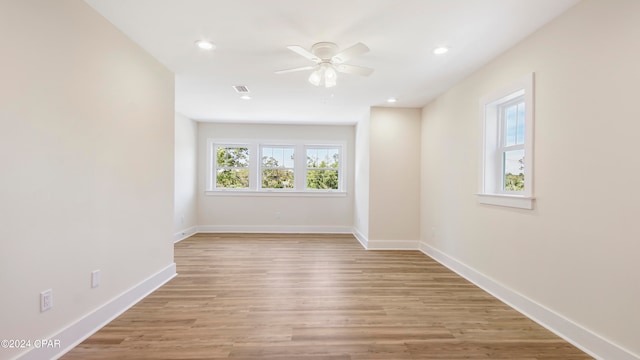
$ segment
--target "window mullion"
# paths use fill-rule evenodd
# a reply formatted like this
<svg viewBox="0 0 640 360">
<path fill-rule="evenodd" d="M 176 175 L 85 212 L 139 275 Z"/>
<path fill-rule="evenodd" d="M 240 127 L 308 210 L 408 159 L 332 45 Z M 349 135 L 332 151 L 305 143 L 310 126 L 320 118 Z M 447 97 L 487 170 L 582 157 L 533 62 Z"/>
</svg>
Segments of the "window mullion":
<svg viewBox="0 0 640 360">
<path fill-rule="evenodd" d="M 259 174 L 259 147 L 254 144 L 248 145 L 249 151 L 249 179 L 250 177 L 249 184 L 249 189 L 253 191 L 257 190 L 259 182 L 258 178 Z"/>
<path fill-rule="evenodd" d="M 295 189 L 302 192 L 305 188 L 306 180 L 306 147 L 303 145 L 297 145 L 295 148 L 295 152 L 294 167 L 295 165 L 294 175 Z"/>
</svg>

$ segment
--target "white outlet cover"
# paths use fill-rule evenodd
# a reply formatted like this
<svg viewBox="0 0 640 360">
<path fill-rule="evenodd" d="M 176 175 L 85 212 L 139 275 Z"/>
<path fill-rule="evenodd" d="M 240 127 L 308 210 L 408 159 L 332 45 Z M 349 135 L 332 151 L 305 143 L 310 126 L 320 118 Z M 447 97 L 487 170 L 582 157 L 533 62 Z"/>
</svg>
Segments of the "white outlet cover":
<svg viewBox="0 0 640 360">
<path fill-rule="evenodd" d="M 91 287 L 94 288 L 98 287 L 100 284 L 101 277 L 99 268 L 98 270 L 94 270 L 91 274 Z"/>
<path fill-rule="evenodd" d="M 48 310 L 52 308 L 53 304 L 52 293 L 52 289 L 48 289 L 40 293 L 40 311 L 43 312 Z"/>
</svg>

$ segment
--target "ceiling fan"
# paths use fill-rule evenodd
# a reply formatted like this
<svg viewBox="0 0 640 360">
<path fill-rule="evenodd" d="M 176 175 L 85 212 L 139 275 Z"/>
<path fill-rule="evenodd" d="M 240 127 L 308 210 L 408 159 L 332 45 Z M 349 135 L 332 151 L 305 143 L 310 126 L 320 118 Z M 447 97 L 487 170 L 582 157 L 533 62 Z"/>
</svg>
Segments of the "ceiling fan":
<svg viewBox="0 0 640 360">
<path fill-rule="evenodd" d="M 311 47 L 310 51 L 298 45 L 287 46 L 288 49 L 314 62 L 315 65 L 300 67 L 277 71 L 274 73 L 279 74 L 309 70 L 314 70 L 309 77 L 309 82 L 316 86 L 324 86 L 328 88 L 336 85 L 337 72 L 365 76 L 370 75 L 374 69 L 360 66 L 345 64 L 345 62 L 355 57 L 364 54 L 370 50 L 364 43 L 358 43 L 339 52 L 339 48 L 335 43 L 329 42 L 320 42 L 315 44 Z"/>
</svg>

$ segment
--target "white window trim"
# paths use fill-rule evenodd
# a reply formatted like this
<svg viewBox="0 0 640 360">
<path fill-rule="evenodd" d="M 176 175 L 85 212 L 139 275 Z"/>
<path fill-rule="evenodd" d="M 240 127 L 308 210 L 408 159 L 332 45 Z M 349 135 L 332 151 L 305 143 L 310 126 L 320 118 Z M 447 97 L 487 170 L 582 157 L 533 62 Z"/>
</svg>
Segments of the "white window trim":
<svg viewBox="0 0 640 360">
<path fill-rule="evenodd" d="M 534 193 L 533 175 L 534 171 L 533 165 L 534 121 L 534 74 L 530 73 L 507 87 L 495 92 L 480 99 L 480 115 L 482 130 L 482 146 L 479 176 L 478 202 L 482 204 L 494 205 L 527 209 L 533 209 Z M 499 106 L 520 96 L 524 96 L 525 106 L 525 142 L 524 146 L 525 154 L 525 191 L 504 193 L 501 189 L 502 179 L 498 172 L 502 170 L 502 165 L 498 165 L 499 161 L 496 156 L 490 156 L 494 152 L 500 138 L 497 111 Z"/>
<path fill-rule="evenodd" d="M 283 140 L 227 139 L 217 139 L 209 138 L 207 142 L 207 149 L 206 180 L 205 194 L 212 196 L 265 196 L 334 197 L 343 197 L 347 195 L 346 181 L 347 151 L 347 143 L 332 141 L 297 141 Z M 249 170 L 250 176 L 248 189 L 216 188 L 214 176 L 215 166 L 214 146 L 236 146 L 249 148 Z M 295 156 L 294 175 L 295 189 L 261 189 L 261 148 L 270 146 L 279 147 L 293 147 Z M 306 149 L 308 148 L 333 148 L 338 147 L 340 152 L 339 179 L 339 190 L 306 189 Z"/>
<path fill-rule="evenodd" d="M 331 190 L 333 191 L 323 191 L 311 190 L 305 191 L 287 190 L 283 191 L 279 189 L 276 192 L 272 189 L 267 189 L 258 191 L 252 190 L 218 189 L 219 190 L 205 191 L 205 194 L 209 196 L 234 196 L 257 197 L 346 197 L 347 193 L 343 191 Z"/>
</svg>

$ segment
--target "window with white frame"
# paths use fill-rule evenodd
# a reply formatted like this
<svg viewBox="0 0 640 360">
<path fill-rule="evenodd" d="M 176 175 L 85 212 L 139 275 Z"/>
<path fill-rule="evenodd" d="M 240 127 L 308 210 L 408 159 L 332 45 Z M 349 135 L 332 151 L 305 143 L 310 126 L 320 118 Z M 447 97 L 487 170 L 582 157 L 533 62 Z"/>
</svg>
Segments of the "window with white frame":
<svg viewBox="0 0 640 360">
<path fill-rule="evenodd" d="M 526 186 L 525 181 L 525 172 L 524 159 L 525 151 L 524 146 L 525 142 L 524 138 L 525 122 L 525 105 L 524 96 L 520 96 L 511 101 L 499 105 L 499 123 L 500 138 L 497 151 L 498 161 L 502 163 L 500 174 L 499 192 L 507 194 L 520 194 L 524 192 Z"/>
<path fill-rule="evenodd" d="M 250 153 L 248 147 L 240 145 L 217 145 L 212 149 L 215 155 L 214 171 L 215 177 L 215 187 L 219 189 L 249 189 L 250 185 L 249 157 Z"/>
<path fill-rule="evenodd" d="M 340 181 L 340 148 L 335 146 L 331 147 L 311 146 L 306 147 L 306 190 L 335 190 L 339 189 Z"/>
<path fill-rule="evenodd" d="M 260 175 L 261 179 L 260 183 L 262 189 L 295 189 L 295 148 L 290 146 L 261 146 L 261 168 Z"/>
<path fill-rule="evenodd" d="M 263 142 L 239 140 L 220 140 L 208 139 L 208 158 L 207 193 L 211 195 L 222 194 L 245 194 L 249 192 L 262 193 L 266 195 L 280 195 L 285 196 L 305 193 L 311 196 L 333 193 L 337 196 L 345 193 L 344 176 L 345 171 L 344 154 L 344 143 L 310 144 L 300 141 L 285 145 L 269 140 Z"/>
<path fill-rule="evenodd" d="M 532 209 L 533 196 L 533 99 L 533 74 L 530 74 L 506 89 L 481 99 L 481 110 L 483 125 L 483 137 L 482 164 L 479 197 L 480 203 Z"/>
</svg>

